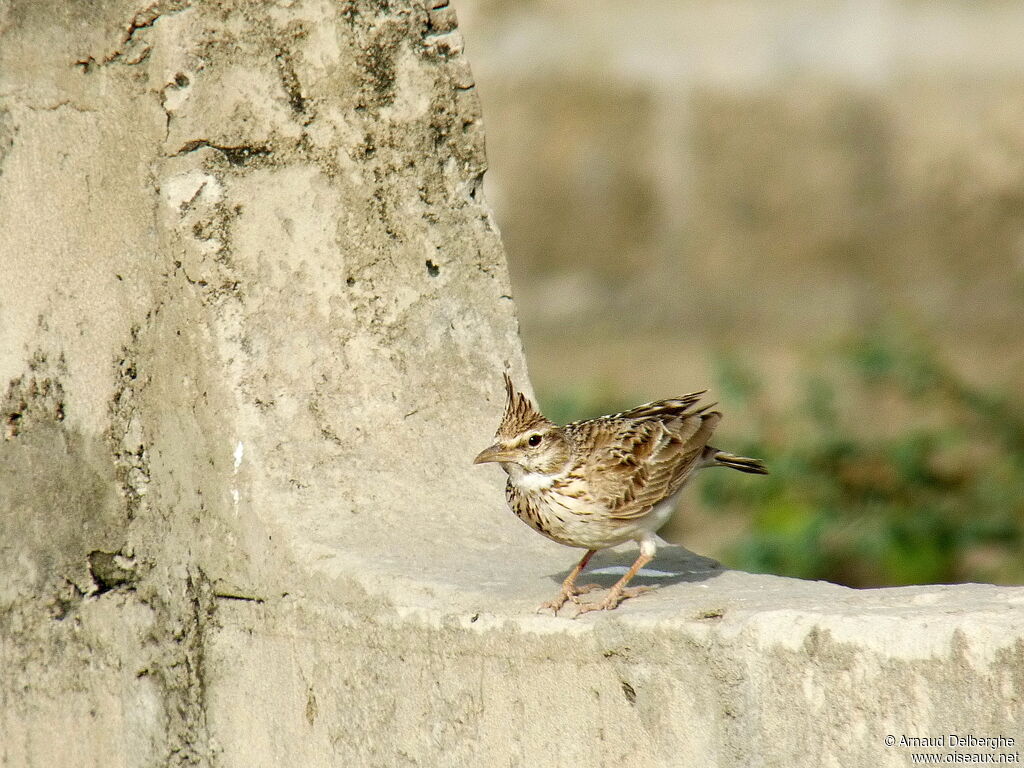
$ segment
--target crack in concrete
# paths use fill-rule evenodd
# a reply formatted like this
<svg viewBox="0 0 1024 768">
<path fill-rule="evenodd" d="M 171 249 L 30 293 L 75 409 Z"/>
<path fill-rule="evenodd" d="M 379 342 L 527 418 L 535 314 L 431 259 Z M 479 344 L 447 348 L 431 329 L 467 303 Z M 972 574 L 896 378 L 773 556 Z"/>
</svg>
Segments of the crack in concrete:
<svg viewBox="0 0 1024 768">
<path fill-rule="evenodd" d="M 143 598 L 142 602 L 154 610 L 158 618 L 149 641 L 157 653 L 151 664 L 136 672 L 136 677 L 150 677 L 159 687 L 163 704 L 167 739 L 166 750 L 162 766 L 186 766 L 209 765 L 211 754 L 206 716 L 207 683 L 206 676 L 206 655 L 207 634 L 212 624 L 215 611 L 215 596 L 202 569 L 189 569 L 180 590 L 176 589 L 173 593 L 182 595 L 169 601 L 154 593 Z"/>
<path fill-rule="evenodd" d="M 288 97 L 288 101 L 291 108 L 296 114 L 302 118 L 301 123 L 304 127 L 309 125 L 315 120 L 315 114 L 310 101 L 304 94 L 290 53 L 282 50 L 275 57 L 275 61 L 283 88 Z"/>
<path fill-rule="evenodd" d="M 170 99 L 169 91 L 173 90 L 177 91 L 181 91 L 191 86 L 193 81 L 183 72 L 177 72 L 172 80 L 164 85 L 159 92 L 160 104 L 165 116 L 164 137 L 163 141 L 165 146 L 170 137 L 171 123 L 174 117 L 174 110 L 167 105 Z"/>
<path fill-rule="evenodd" d="M 170 156 L 177 157 L 205 148 L 209 148 L 220 152 L 231 165 L 238 166 L 243 166 L 251 160 L 270 156 L 272 152 L 269 147 L 258 145 L 219 145 L 204 139 L 195 139 L 187 142 Z"/>
<path fill-rule="evenodd" d="M 97 113 L 101 110 L 94 108 L 82 106 L 68 99 L 65 99 L 51 104 L 35 105 L 26 105 L 27 109 L 32 112 L 53 111 L 57 111 L 65 108 L 80 113 Z"/>
<path fill-rule="evenodd" d="M 136 40 L 136 32 L 151 29 L 160 18 L 183 11 L 192 6 L 190 0 L 173 0 L 169 2 L 156 2 L 135 13 L 126 27 L 119 45 L 112 51 L 99 60 L 91 55 L 74 61 L 73 66 L 80 68 L 83 74 L 89 74 L 96 68 L 117 62 L 127 65 L 137 65 L 147 60 L 152 53 L 152 46 L 140 38 Z"/>
<path fill-rule="evenodd" d="M 145 508 L 150 480 L 149 456 L 142 425 L 139 420 L 137 399 L 139 392 L 148 384 L 148 378 L 139 376 L 137 357 L 141 328 L 136 323 L 130 330 L 130 343 L 122 347 L 120 359 L 115 360 L 117 385 L 110 403 L 110 425 L 108 433 L 115 467 L 115 477 L 125 503 L 125 511 L 128 522 L 132 520 Z"/>
<path fill-rule="evenodd" d="M 265 602 L 265 598 L 249 595 L 244 595 L 223 591 L 219 592 L 214 592 L 213 597 L 217 599 L 244 602 L 250 602 L 258 604 L 262 604 Z"/>
</svg>

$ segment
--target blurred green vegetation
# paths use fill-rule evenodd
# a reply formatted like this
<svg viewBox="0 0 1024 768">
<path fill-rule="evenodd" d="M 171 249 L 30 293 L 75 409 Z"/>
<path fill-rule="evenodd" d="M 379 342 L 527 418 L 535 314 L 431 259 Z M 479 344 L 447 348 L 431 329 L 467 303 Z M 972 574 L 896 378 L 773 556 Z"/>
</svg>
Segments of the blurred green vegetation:
<svg viewBox="0 0 1024 768">
<path fill-rule="evenodd" d="M 772 475 L 748 478 L 729 472 L 703 472 L 697 483 L 700 502 L 711 517 L 743 516 L 743 532 L 718 554 L 729 567 L 863 587 L 979 581 L 998 583 L 1024 583 L 1024 410 L 1020 396 L 972 386 L 954 372 L 928 340 L 884 324 L 828 348 L 807 365 L 807 378 L 794 384 L 797 395 L 788 405 L 775 402 L 754 371 L 735 358 L 719 359 L 714 395 L 741 431 L 721 443 L 731 451 L 765 459 Z M 635 406 L 605 386 L 570 392 L 543 399 L 553 419 L 565 421 Z"/>
</svg>

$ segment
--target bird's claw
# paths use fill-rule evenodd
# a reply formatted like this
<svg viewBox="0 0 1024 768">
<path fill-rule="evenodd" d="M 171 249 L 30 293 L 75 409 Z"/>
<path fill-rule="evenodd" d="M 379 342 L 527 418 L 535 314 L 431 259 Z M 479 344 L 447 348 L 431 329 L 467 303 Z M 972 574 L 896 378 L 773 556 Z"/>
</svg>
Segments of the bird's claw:
<svg viewBox="0 0 1024 768">
<path fill-rule="evenodd" d="M 627 587 L 617 591 L 613 589 L 604 599 L 598 602 L 590 603 L 584 603 L 577 600 L 577 612 L 571 617 L 575 619 L 583 614 L 594 611 L 603 610 L 607 611 L 615 609 L 621 602 L 625 600 L 653 590 L 653 586 L 638 586 L 636 587 Z"/>
<path fill-rule="evenodd" d="M 600 584 L 588 584 L 580 586 L 573 586 L 567 589 L 564 588 L 557 597 L 540 605 L 535 612 L 540 613 L 550 610 L 553 615 L 557 615 L 566 602 L 571 602 L 578 606 L 584 605 L 579 599 L 580 595 L 589 593 L 602 588 Z"/>
</svg>

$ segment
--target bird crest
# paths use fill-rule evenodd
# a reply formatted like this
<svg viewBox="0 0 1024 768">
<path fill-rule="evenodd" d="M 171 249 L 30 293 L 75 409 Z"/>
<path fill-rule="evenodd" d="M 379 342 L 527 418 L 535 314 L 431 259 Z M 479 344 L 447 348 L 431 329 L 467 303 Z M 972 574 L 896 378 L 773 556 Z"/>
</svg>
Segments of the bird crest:
<svg viewBox="0 0 1024 768">
<path fill-rule="evenodd" d="M 510 378 L 506 372 L 504 377 L 507 399 L 504 413 L 496 434 L 500 439 L 510 439 L 529 430 L 554 425 L 550 420 L 546 419 L 525 395 L 516 391 Z"/>
</svg>

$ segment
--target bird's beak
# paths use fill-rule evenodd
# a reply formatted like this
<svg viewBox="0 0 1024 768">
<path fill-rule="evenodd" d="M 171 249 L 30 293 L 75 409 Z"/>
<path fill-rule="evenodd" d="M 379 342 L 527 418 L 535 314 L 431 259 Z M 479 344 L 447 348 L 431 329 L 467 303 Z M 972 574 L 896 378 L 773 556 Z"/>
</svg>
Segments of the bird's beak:
<svg viewBox="0 0 1024 768">
<path fill-rule="evenodd" d="M 490 462 L 505 462 L 513 460 L 513 456 L 498 443 L 482 450 L 475 458 L 473 463 L 478 464 Z"/>
</svg>

